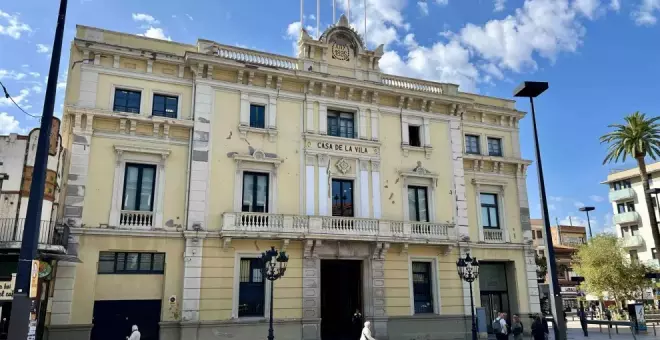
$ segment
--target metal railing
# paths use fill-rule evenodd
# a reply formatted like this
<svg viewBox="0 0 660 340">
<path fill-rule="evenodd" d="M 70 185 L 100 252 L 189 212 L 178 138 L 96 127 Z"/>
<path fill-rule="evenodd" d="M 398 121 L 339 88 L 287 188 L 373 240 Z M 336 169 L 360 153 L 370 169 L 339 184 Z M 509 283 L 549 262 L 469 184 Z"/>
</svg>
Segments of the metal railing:
<svg viewBox="0 0 660 340">
<path fill-rule="evenodd" d="M 68 242 L 69 228 L 65 225 L 60 225 L 53 221 L 41 220 L 40 225 L 38 243 L 48 245 L 60 245 L 66 247 Z M 0 242 L 22 242 L 26 219 L 2 218 L 0 221 Z"/>
</svg>

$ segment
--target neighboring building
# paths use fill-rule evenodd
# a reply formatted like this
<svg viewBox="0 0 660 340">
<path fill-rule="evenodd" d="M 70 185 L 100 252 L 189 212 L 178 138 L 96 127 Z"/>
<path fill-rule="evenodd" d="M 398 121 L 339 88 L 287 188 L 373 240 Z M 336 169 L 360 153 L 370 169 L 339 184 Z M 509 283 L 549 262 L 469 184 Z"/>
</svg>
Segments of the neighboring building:
<svg viewBox="0 0 660 340">
<path fill-rule="evenodd" d="M 369 50 L 343 17 L 316 40 L 301 32 L 298 59 L 203 41 L 188 45 L 80 26 L 71 48 L 71 64 L 67 87 L 63 123 L 64 147 L 71 150 L 62 220 L 72 226 L 71 249 L 83 262 L 58 267 L 50 319 L 48 340 L 125 338 L 132 323 L 139 326 L 143 337 L 188 340 L 226 338 L 251 340 L 266 337 L 271 284 L 261 276 L 259 254 L 273 246 L 290 254 L 286 275 L 274 283 L 274 314 L 278 338 L 297 339 L 342 338 L 351 327 L 351 316 L 357 308 L 373 323 L 377 339 L 464 337 L 470 333 L 470 290 L 456 274 L 456 260 L 467 252 L 481 260 L 479 280 L 474 283 L 475 305 L 485 307 L 489 319 L 499 310 L 526 315 L 540 312 L 526 190 L 526 171 L 530 161 L 521 159 L 518 122 L 526 115 L 514 108 L 514 101 L 460 92 L 458 86 L 383 74 L 378 66 L 384 48 Z"/>
<path fill-rule="evenodd" d="M 644 196 L 644 189 L 637 168 L 611 173 L 603 183 L 610 187 L 609 197 L 614 213 L 613 222 L 616 226 L 616 235 L 622 239 L 622 245 L 631 258 L 647 262 L 652 261 L 657 265 L 656 251 L 652 234 L 646 202 Z M 656 180 L 660 175 L 660 162 L 647 165 L 648 176 L 651 180 L 651 188 L 660 188 L 660 181 Z M 660 221 L 657 205 L 657 197 L 653 197 L 653 203 L 655 207 L 656 218 Z"/>
<path fill-rule="evenodd" d="M 33 129 L 26 135 L 13 134 L 0 136 L 0 304 L 0 339 L 5 339 L 9 325 L 14 282 L 17 271 L 18 260 L 26 219 L 32 176 L 36 153 L 39 129 Z M 38 258 L 44 262 L 42 266 L 44 276 L 41 280 L 40 289 L 47 292 L 50 288 L 51 276 L 45 274 L 50 273 L 55 260 L 70 260 L 66 255 L 68 234 L 65 227 L 56 224 L 64 163 L 66 153 L 62 146 L 59 130 L 60 120 L 54 117 L 48 156 L 46 179 L 38 240 Z M 40 309 L 40 319 L 42 327 L 48 298 L 43 298 Z"/>
<path fill-rule="evenodd" d="M 586 242 L 586 232 L 585 227 L 579 226 L 570 226 L 560 225 L 551 227 L 551 232 L 558 274 L 558 282 L 560 287 L 564 308 L 569 308 L 574 311 L 579 308 L 577 299 L 578 293 L 577 284 L 570 279 L 577 276 L 573 271 L 573 256 L 576 252 L 578 246 Z M 544 230 L 543 219 L 531 219 L 533 243 L 538 256 L 545 257 Z M 543 285 L 547 285 L 548 276 L 546 275 L 545 282 Z M 546 287 L 542 287 L 541 291 L 548 291 Z"/>
</svg>

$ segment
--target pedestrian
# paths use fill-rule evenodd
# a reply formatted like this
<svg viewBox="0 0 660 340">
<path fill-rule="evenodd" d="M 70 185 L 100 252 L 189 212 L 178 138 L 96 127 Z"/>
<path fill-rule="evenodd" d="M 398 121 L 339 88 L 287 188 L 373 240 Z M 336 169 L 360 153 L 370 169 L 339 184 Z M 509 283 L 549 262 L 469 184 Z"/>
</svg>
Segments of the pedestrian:
<svg viewBox="0 0 660 340">
<path fill-rule="evenodd" d="M 537 314 L 534 319 L 534 320 L 532 324 L 532 336 L 534 340 L 546 340 L 546 333 L 545 329 L 547 328 L 547 323 L 545 328 L 543 325 L 543 322 L 541 317 Z"/>
<path fill-rule="evenodd" d="M 356 309 L 356 310 L 352 317 L 353 334 L 357 335 L 361 335 L 363 322 L 363 317 L 359 309 Z"/>
<path fill-rule="evenodd" d="M 548 322 L 545 316 L 541 316 L 542 328 L 542 329 L 544 333 L 544 339 L 547 340 L 548 340 L 549 336 L 549 331 Z M 554 329 L 556 330 L 557 328 L 555 327 Z"/>
<path fill-rule="evenodd" d="M 362 330 L 360 340 L 376 340 L 376 339 L 372 337 L 370 327 L 370 323 L 371 322 L 367 321 L 364 323 L 364 327 Z"/>
<path fill-rule="evenodd" d="M 130 337 L 126 337 L 127 340 L 140 340 L 141 334 L 138 330 L 138 326 L 137 325 L 133 325 L 132 327 L 132 331 Z"/>
<path fill-rule="evenodd" d="M 582 307 L 578 312 L 579 319 L 581 327 L 583 331 L 585 337 L 588 336 L 587 321 L 587 316 L 585 311 Z"/>
<path fill-rule="evenodd" d="M 513 335 L 514 340 L 523 340 L 523 334 L 524 328 L 519 316 L 514 314 L 513 319 L 511 326 L 511 332 Z"/>
<path fill-rule="evenodd" d="M 497 340 L 507 340 L 508 338 L 508 332 L 506 320 L 506 313 L 502 312 L 499 312 L 497 318 L 493 321 L 492 326 L 493 332 L 495 335 Z"/>
<path fill-rule="evenodd" d="M 610 322 L 609 327 L 610 328 L 612 328 L 611 322 L 612 318 L 612 314 L 610 309 L 609 308 L 605 310 L 605 315 L 606 319 Z"/>
</svg>

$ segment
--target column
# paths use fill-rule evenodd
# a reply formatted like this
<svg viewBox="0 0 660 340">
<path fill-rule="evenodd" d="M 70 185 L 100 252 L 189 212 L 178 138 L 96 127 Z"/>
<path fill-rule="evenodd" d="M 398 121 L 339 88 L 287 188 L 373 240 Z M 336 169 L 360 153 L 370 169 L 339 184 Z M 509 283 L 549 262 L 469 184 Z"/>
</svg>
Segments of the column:
<svg viewBox="0 0 660 340">
<path fill-rule="evenodd" d="M 320 262 L 318 258 L 315 254 L 307 254 L 303 259 L 303 307 L 302 330 L 302 340 L 320 340 Z M 313 243 L 313 240 L 306 240 L 307 243 Z M 307 246 L 311 247 L 311 244 Z"/>
<path fill-rule="evenodd" d="M 359 131 L 359 138 L 362 139 L 368 139 L 367 132 L 367 113 L 366 108 L 359 108 L 359 127 L 358 125 Z"/>
<path fill-rule="evenodd" d="M 520 207 L 520 218 L 522 235 L 524 244 L 531 244 L 532 240 L 531 233 L 532 233 L 529 213 L 529 209 L 526 182 L 526 174 L 527 166 L 519 163 L 516 174 L 518 203 Z M 527 287 L 529 296 L 530 308 L 529 313 L 539 313 L 540 309 L 539 292 L 536 271 L 535 253 L 533 247 L 529 246 L 525 246 L 525 263 L 527 282 Z"/>
<path fill-rule="evenodd" d="M 70 324 L 73 296 L 77 266 L 79 264 L 71 262 L 58 261 L 56 271 L 53 292 L 51 311 L 51 325 L 65 325 Z M 78 255 L 79 235 L 69 235 L 69 239 L 68 254 L 73 255 Z"/>
<path fill-rule="evenodd" d="M 532 246 L 526 245 L 524 250 L 525 262 L 525 267 L 527 283 L 527 293 L 529 297 L 529 313 L 541 313 L 540 299 L 540 295 L 538 285 L 536 269 L 537 268 L 535 258 L 536 253 Z M 522 294 L 524 292 L 519 291 L 518 294 Z"/>
<path fill-rule="evenodd" d="M 409 137 L 408 122 L 407 117 L 403 116 L 401 118 L 401 124 L 402 140 L 402 144 L 405 145 L 409 145 Z"/>
<path fill-rule="evenodd" d="M 72 128 L 73 128 L 73 138 L 71 150 L 71 155 L 68 178 L 68 183 L 65 194 L 63 221 L 74 227 L 80 227 L 82 223 L 82 218 L 85 192 L 91 143 L 93 122 L 91 114 L 86 116 L 87 119 L 86 126 L 82 127 L 82 114 L 76 113 Z"/>
<path fill-rule="evenodd" d="M 275 129 L 277 125 L 276 123 L 277 115 L 277 100 L 275 96 L 269 95 L 268 124 L 268 128 Z"/>
<path fill-rule="evenodd" d="M 153 207 L 155 211 L 155 215 L 152 227 L 155 229 L 164 229 L 163 218 L 164 201 L 165 189 L 165 177 L 166 179 L 165 170 L 165 166 L 166 156 L 162 155 L 161 161 L 157 168 L 158 174 L 157 173 L 156 199 Z"/>
<path fill-rule="evenodd" d="M 422 134 L 423 134 L 424 147 L 432 147 L 431 142 L 430 123 L 430 119 L 424 116 L 423 121 L 423 130 Z"/>
<path fill-rule="evenodd" d="M 359 174 L 360 205 L 360 217 L 365 218 L 370 218 L 370 212 L 369 205 L 370 207 L 369 192 L 369 160 L 359 160 L 360 171 Z"/>
<path fill-rule="evenodd" d="M 314 133 L 314 103 L 307 100 L 305 101 L 306 109 L 306 132 L 313 133 Z"/>
<path fill-rule="evenodd" d="M 371 112 L 371 137 L 373 141 L 378 141 L 379 139 L 379 117 L 378 112 L 372 109 Z"/>
<path fill-rule="evenodd" d="M 319 155 L 318 162 L 319 160 L 318 171 L 318 187 L 319 191 L 318 196 L 318 204 L 319 208 L 318 215 L 323 216 L 328 216 L 329 214 L 328 210 L 329 188 L 329 184 L 328 169 L 330 157 L 327 155 Z"/>
<path fill-rule="evenodd" d="M 364 316 L 372 319 L 373 329 L 375 333 L 373 337 L 380 338 L 387 338 L 387 314 L 385 302 L 384 269 L 384 257 L 381 257 L 371 259 L 371 280 L 372 288 L 371 301 L 373 314 Z"/>
<path fill-rule="evenodd" d="M 323 103 L 319 103 L 319 134 L 324 135 L 328 134 L 327 133 L 327 105 Z"/>
<path fill-rule="evenodd" d="M 305 180 L 306 206 L 305 204 L 306 214 L 311 216 L 315 214 L 315 203 L 316 199 L 315 192 L 315 181 L 316 159 L 316 155 L 306 155 Z"/>
<path fill-rule="evenodd" d="M 456 207 L 455 220 L 459 239 L 469 236 L 468 218 L 467 207 L 465 182 L 463 162 L 463 140 L 461 130 L 460 121 L 456 120 L 452 120 L 449 125 L 450 131 L 452 160 L 454 183 L 455 201 Z"/>
<path fill-rule="evenodd" d="M 372 191 L 373 203 L 372 201 L 373 213 L 373 218 L 380 219 L 381 217 L 381 203 L 380 180 L 380 161 L 376 161 L 372 160 L 371 163 L 371 173 Z"/>
<path fill-rule="evenodd" d="M 250 122 L 250 109 L 249 94 L 245 92 L 241 91 L 240 94 L 240 113 L 239 124 L 243 126 L 249 126 Z"/>
<path fill-rule="evenodd" d="M 193 229 L 194 224 L 205 230 L 208 228 L 206 224 L 209 181 L 209 155 L 211 150 L 210 141 L 210 136 L 213 100 L 213 89 L 208 85 L 197 84 L 196 88 L 195 101 L 194 126 L 193 137 L 190 184 L 189 191 L 188 224 L 187 229 Z"/>
<path fill-rule="evenodd" d="M 183 233 L 185 238 L 184 267 L 183 295 L 182 304 L 182 321 L 187 322 L 192 322 L 199 321 L 202 268 L 203 242 L 206 233 L 187 231 Z M 181 340 L 193 340 L 197 339 L 197 328 L 181 328 Z"/>
</svg>

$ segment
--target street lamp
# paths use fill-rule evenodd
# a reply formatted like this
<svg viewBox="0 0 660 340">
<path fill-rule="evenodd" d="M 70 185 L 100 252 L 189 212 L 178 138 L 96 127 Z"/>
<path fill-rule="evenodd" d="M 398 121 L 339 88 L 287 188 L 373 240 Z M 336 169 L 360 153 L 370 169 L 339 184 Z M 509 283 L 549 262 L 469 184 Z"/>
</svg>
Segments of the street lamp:
<svg viewBox="0 0 660 340">
<path fill-rule="evenodd" d="M 273 293 L 274 281 L 282 277 L 286 270 L 288 259 L 288 257 L 284 251 L 279 252 L 272 246 L 271 249 L 261 254 L 261 258 L 263 266 L 262 271 L 264 277 L 271 282 L 270 291 L 270 315 L 269 330 L 267 340 L 274 340 L 273 323 Z"/>
<path fill-rule="evenodd" d="M 589 212 L 595 210 L 595 207 L 589 206 L 586 206 L 579 208 L 579 211 L 586 212 L 588 225 L 589 233 L 589 237 L 591 240 L 592 236 L 593 238 L 590 224 L 590 221 Z"/>
<path fill-rule="evenodd" d="M 547 82 L 524 81 L 519 87 L 514 90 L 514 97 L 528 97 L 530 100 L 535 148 L 540 196 L 545 232 L 546 235 L 552 235 L 550 227 L 550 223 L 546 195 L 540 151 L 533 99 L 548 89 L 549 86 Z M 552 237 L 545 237 L 544 240 L 547 251 L 547 261 L 550 278 L 550 292 L 553 301 L 551 310 L 557 327 L 556 336 L 556 340 L 566 340 L 566 327 L 563 315 L 562 301 L 557 276 L 557 268 L 556 264 Z"/>
<path fill-rule="evenodd" d="M 479 270 L 479 264 L 478 259 L 470 257 L 468 252 L 464 258 L 459 258 L 456 264 L 459 277 L 463 280 L 469 283 L 470 291 L 471 314 L 472 322 L 472 340 L 477 340 L 477 329 L 475 315 L 473 298 L 472 283 L 478 278 Z"/>
</svg>

